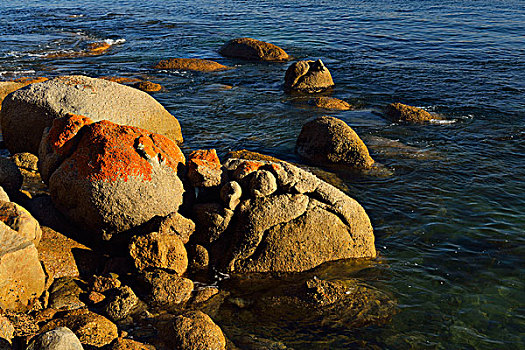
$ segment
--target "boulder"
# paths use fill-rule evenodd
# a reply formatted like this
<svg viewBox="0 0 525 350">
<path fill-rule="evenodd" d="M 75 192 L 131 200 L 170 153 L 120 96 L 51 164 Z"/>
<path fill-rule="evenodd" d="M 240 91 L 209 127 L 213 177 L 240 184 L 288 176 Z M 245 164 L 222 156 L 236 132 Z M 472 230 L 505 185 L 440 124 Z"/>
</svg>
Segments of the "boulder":
<svg viewBox="0 0 525 350">
<path fill-rule="evenodd" d="M 131 339 L 123 338 L 117 338 L 106 348 L 109 350 L 155 350 L 155 347 L 151 345 L 145 344 Z"/>
<path fill-rule="evenodd" d="M 342 120 L 333 117 L 323 116 L 307 123 L 303 126 L 296 143 L 296 152 L 303 158 L 315 164 L 322 165 L 328 165 L 335 164 L 368 169 L 373 165 L 374 161 L 370 156 L 367 148 L 363 142 L 355 132 Z"/>
<path fill-rule="evenodd" d="M 2 109 L 0 113 L 3 136 L 7 147 L 11 153 L 28 152 L 37 154 L 40 141 L 45 128 L 51 126 L 54 119 L 64 116 L 69 113 L 84 115 L 95 121 L 106 120 L 120 124 L 146 128 L 151 131 L 168 137 L 178 143 L 182 143 L 182 136 L 179 122 L 156 101 L 148 94 L 139 90 L 106 80 L 91 78 L 83 76 L 63 76 L 40 83 L 30 85 L 11 94 L 4 100 Z"/>
<path fill-rule="evenodd" d="M 189 255 L 189 269 L 193 272 L 202 271 L 206 271 L 209 266 L 209 253 L 207 249 L 201 245 L 197 244 L 188 251 Z"/>
<path fill-rule="evenodd" d="M 186 278 L 180 277 L 175 274 L 171 274 L 161 270 L 153 270 L 155 271 L 143 273 L 142 279 L 146 290 L 146 301 L 155 307 L 165 310 L 175 310 L 179 309 L 190 299 L 194 286 L 193 282 Z"/>
<path fill-rule="evenodd" d="M 240 58 L 247 60 L 270 61 L 287 61 L 290 57 L 283 49 L 273 44 L 250 38 L 238 38 L 229 41 L 223 45 L 219 51 L 220 54 L 226 57 Z"/>
<path fill-rule="evenodd" d="M 407 105 L 399 103 L 392 103 L 386 107 L 384 113 L 385 117 L 394 122 L 398 122 L 421 123 L 426 122 L 437 119 L 441 119 L 420 108 Z"/>
<path fill-rule="evenodd" d="M 344 111 L 353 109 L 353 106 L 346 102 L 342 100 L 335 98 L 331 97 L 321 96 L 322 97 L 317 97 L 310 100 L 307 102 L 311 105 L 320 108 L 332 110 L 339 110 Z"/>
<path fill-rule="evenodd" d="M 219 326 L 215 324 L 209 316 L 200 311 L 193 311 L 177 316 L 173 322 L 170 342 L 178 349 L 183 350 L 197 350 L 202 349 L 223 350 L 226 346 L 226 341 L 223 333 Z"/>
<path fill-rule="evenodd" d="M 116 321 L 124 319 L 129 316 L 139 301 L 138 297 L 135 294 L 132 289 L 128 286 L 124 286 L 115 289 L 111 291 L 110 296 L 106 300 L 106 305 L 104 306 L 104 310 L 106 314 L 111 320 Z"/>
<path fill-rule="evenodd" d="M 176 144 L 167 137 L 134 127 L 122 126 L 106 121 L 93 123 L 87 118 L 80 116 L 70 116 L 53 120 L 53 126 L 43 137 L 39 155 L 41 172 L 44 181 L 48 181 L 51 197 L 56 208 L 73 222 L 83 228 L 108 240 L 115 233 L 119 233 L 142 224 L 157 216 L 164 216 L 177 211 L 182 202 L 183 186 L 178 174 L 185 161 L 184 156 Z"/>
<path fill-rule="evenodd" d="M 221 227 L 221 235 L 213 240 L 199 242 L 210 250 L 210 259 L 228 272 L 242 273 L 257 272 L 299 272 L 308 270 L 329 261 L 352 258 L 374 258 L 376 254 L 373 231 L 367 214 L 357 202 L 342 192 L 313 175 L 286 162 L 271 162 L 230 159 L 223 166 L 230 177 L 237 173 L 239 168 L 256 167 L 243 165 L 244 162 L 259 164 L 257 170 L 246 175 L 247 180 L 255 178 L 259 172 L 266 171 L 272 174 L 277 185 L 277 190 L 262 197 L 250 191 L 251 180 L 238 183 L 243 186 L 243 193 L 248 194 L 233 211 L 233 216 L 225 227 Z M 202 207 L 203 214 L 211 215 L 227 208 L 215 202 L 214 206 Z M 195 238 L 199 236 L 199 222 L 198 218 Z"/>
<path fill-rule="evenodd" d="M 69 328 L 65 327 L 59 327 L 52 330 L 40 334 L 32 340 L 26 350 L 83 350 L 82 344 L 78 338 Z"/>
<path fill-rule="evenodd" d="M 12 160 L 4 157 L 0 157 L 0 184 L 7 193 L 15 193 L 21 188 L 23 181 L 23 177 L 20 170 Z"/>
<path fill-rule="evenodd" d="M 5 98 L 6 96 L 15 91 L 27 85 L 22 83 L 11 81 L 3 81 L 1 82 L 0 83 L 0 109 L 1 111 L 2 102 Z"/>
<path fill-rule="evenodd" d="M 161 90 L 162 86 L 159 84 L 147 81 L 141 81 L 133 84 L 132 86 L 135 88 L 145 92 L 156 92 Z"/>
<path fill-rule="evenodd" d="M 231 68 L 218 63 L 214 61 L 201 59 L 187 58 L 171 58 L 173 59 L 163 60 L 156 64 L 153 68 L 157 69 L 170 70 L 184 70 L 206 72 L 226 70 Z"/>
<path fill-rule="evenodd" d="M 175 235 L 168 235 L 157 232 L 152 232 L 145 235 L 138 235 L 133 237 L 130 243 L 129 248 L 130 254 L 134 261 L 136 268 L 140 271 L 150 268 L 155 268 L 171 270 L 180 275 L 186 271 L 188 264 L 187 252 L 181 239 Z"/>
<path fill-rule="evenodd" d="M 145 225 L 145 232 L 158 232 L 163 235 L 177 235 L 181 240 L 184 244 L 188 243 L 190 237 L 195 230 L 195 224 L 192 220 L 185 217 L 178 213 L 174 212 L 166 216 L 156 216 Z"/>
<path fill-rule="evenodd" d="M 54 280 L 53 284 L 49 287 L 49 298 L 48 307 L 57 310 L 72 310 L 82 308 L 86 306 L 80 299 L 80 295 L 84 293 L 84 291 L 81 287 L 83 281 L 70 277 L 61 277 Z"/>
<path fill-rule="evenodd" d="M 277 181 L 274 175 L 270 171 L 266 170 L 257 170 L 253 175 L 250 180 L 250 193 L 252 197 L 265 197 L 270 195 L 277 191 Z"/>
<path fill-rule="evenodd" d="M 11 322 L 7 317 L 0 315 L 0 339 L 2 339 L 6 340 L 10 343 L 11 343 L 14 336 L 15 329 Z"/>
<path fill-rule="evenodd" d="M 66 312 L 59 317 L 52 320 L 45 324 L 39 331 L 43 333 L 60 327 L 67 327 L 76 335 L 84 346 L 91 346 L 99 348 L 109 344 L 118 337 L 118 330 L 116 325 L 106 318 L 100 315 L 85 309 L 79 309 Z"/>
<path fill-rule="evenodd" d="M 195 187 L 211 187 L 220 185 L 222 172 L 221 168 L 221 164 L 215 149 L 209 150 L 201 150 L 193 151 L 188 157 L 188 177 L 191 183 Z"/>
<path fill-rule="evenodd" d="M 42 237 L 42 231 L 38 222 L 28 211 L 19 205 L 13 202 L 8 202 L 0 201 L 0 221 L 1 221 L 26 239 L 34 243 L 37 247 Z"/>
<path fill-rule="evenodd" d="M 17 312 L 25 311 L 28 307 L 30 302 L 37 298 L 43 293 L 45 285 L 45 275 L 39 260 L 37 250 L 34 244 L 29 240 L 18 233 L 2 222 L 0 222 L 0 309 L 16 311 Z"/>
<path fill-rule="evenodd" d="M 223 185 L 220 191 L 220 197 L 228 209 L 235 210 L 236 206 L 240 203 L 240 199 L 242 195 L 242 187 L 235 181 L 230 181 Z"/>
<path fill-rule="evenodd" d="M 306 60 L 308 61 L 299 61 L 292 64 L 287 70 L 285 74 L 285 78 L 284 87 L 285 91 L 290 92 L 294 91 L 310 93 L 320 92 L 335 86 L 329 71 L 320 59 L 316 61 Z"/>
<path fill-rule="evenodd" d="M 217 240 L 220 236 L 227 228 L 234 214 L 232 210 L 225 208 L 219 203 L 200 203 L 193 206 L 193 210 L 192 210 L 196 223 L 196 230 L 194 236 L 194 240 L 198 243 L 205 244 L 210 244 Z"/>
</svg>

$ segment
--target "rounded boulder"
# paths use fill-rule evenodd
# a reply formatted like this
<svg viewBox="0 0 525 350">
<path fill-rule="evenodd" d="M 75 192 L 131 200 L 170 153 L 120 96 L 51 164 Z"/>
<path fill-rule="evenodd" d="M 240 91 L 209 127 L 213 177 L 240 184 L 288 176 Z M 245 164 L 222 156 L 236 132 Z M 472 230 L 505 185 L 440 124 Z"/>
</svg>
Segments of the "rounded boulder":
<svg viewBox="0 0 525 350">
<path fill-rule="evenodd" d="M 309 60 L 305 61 L 299 61 L 292 64 L 286 71 L 285 76 L 284 88 L 286 92 L 290 92 L 295 91 L 300 92 L 311 93 L 320 92 L 329 89 L 335 85 L 328 69 L 320 59 L 316 61 Z"/>
<path fill-rule="evenodd" d="M 116 123 L 144 128 L 166 136 L 178 143 L 182 143 L 182 137 L 180 125 L 177 119 L 172 115 L 159 103 L 148 94 L 142 91 L 107 80 L 87 77 L 78 75 L 58 77 L 38 84 L 32 84 L 9 95 L 3 101 L 1 113 L 1 127 L 6 145 L 11 153 L 28 152 L 36 154 L 44 129 L 51 126 L 53 120 L 71 113 L 88 116 L 94 121 L 107 120 Z"/>
<path fill-rule="evenodd" d="M 273 44 L 250 38 L 238 38 L 229 41 L 223 45 L 219 51 L 220 54 L 226 57 L 230 57 L 239 58 L 247 60 L 274 61 L 286 61 L 291 57 L 281 48 Z"/>
</svg>

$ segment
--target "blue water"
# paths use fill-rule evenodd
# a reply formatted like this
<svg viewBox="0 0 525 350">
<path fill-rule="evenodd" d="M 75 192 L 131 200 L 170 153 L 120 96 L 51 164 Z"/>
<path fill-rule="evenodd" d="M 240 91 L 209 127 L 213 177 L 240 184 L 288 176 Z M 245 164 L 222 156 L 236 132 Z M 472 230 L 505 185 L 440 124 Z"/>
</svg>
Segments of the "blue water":
<svg viewBox="0 0 525 350">
<path fill-rule="evenodd" d="M 17 0 L 0 2 L 0 79 L 10 79 L 22 76 L 52 76 L 77 73 L 95 76 L 116 75 L 149 79 L 165 87 L 153 96 L 180 120 L 185 138 L 184 150 L 215 147 L 222 156 L 229 150 L 245 148 L 299 163 L 293 151 L 297 135 L 307 119 L 328 113 L 304 106 L 302 98 L 283 94 L 281 85 L 288 63 L 254 63 L 222 58 L 216 51 L 228 39 L 247 36 L 276 43 L 297 59 L 323 59 L 337 84 L 331 95 L 359 105 L 361 110 L 329 113 L 349 123 L 370 145 L 372 157 L 392 172 L 391 176 L 358 175 L 339 172 L 350 194 L 365 207 L 373 223 L 380 260 L 363 270 L 348 269 L 348 274 L 391 294 L 398 301 L 400 312 L 386 325 L 356 330 L 283 330 L 281 334 L 264 334 L 264 324 L 259 334 L 298 349 L 386 348 L 391 349 L 525 349 L 525 123 L 525 2 L 519 0 L 497 1 L 345 1 L 341 0 L 265 1 L 113 1 Z M 421 107 L 443 116 L 449 123 L 411 126 L 388 123 L 373 113 L 386 104 L 397 101 Z M 237 69 L 219 73 L 159 72 L 150 68 L 156 61 L 172 57 L 192 57 L 213 59 Z M 80 51 L 87 43 L 111 39 L 116 44 L 105 54 L 97 57 L 44 59 L 46 53 Z M 400 149 L 392 140 L 408 146 Z"/>
</svg>

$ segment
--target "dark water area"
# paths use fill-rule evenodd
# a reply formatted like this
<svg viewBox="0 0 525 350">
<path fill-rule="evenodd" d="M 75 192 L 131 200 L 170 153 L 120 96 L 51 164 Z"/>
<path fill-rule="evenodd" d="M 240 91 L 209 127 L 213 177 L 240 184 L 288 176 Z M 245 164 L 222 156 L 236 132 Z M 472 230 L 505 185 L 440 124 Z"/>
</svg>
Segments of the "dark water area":
<svg viewBox="0 0 525 350">
<path fill-rule="evenodd" d="M 299 163 L 293 148 L 302 125 L 310 118 L 327 114 L 343 119 L 368 143 L 373 158 L 393 174 L 383 176 L 337 172 L 347 187 L 347 192 L 364 206 L 373 222 L 380 259 L 361 268 L 340 264 L 324 273 L 359 278 L 362 282 L 388 293 L 398 300 L 399 312 L 385 325 L 357 329 L 325 329 L 321 326 L 278 330 L 264 323 L 245 331 L 298 349 L 388 348 L 392 349 L 525 349 L 525 46 L 525 2 L 519 0 L 497 1 L 345 1 L 341 0 L 269 1 L 121 1 L 17 0 L 0 2 L 0 81 L 23 76 L 53 76 L 71 74 L 138 77 L 160 83 L 165 89 L 152 95 L 180 120 L 185 139 L 184 152 L 200 148 L 216 148 L 221 155 L 241 147 Z M 225 41 L 243 35 L 278 44 L 296 59 L 323 59 L 337 85 L 330 95 L 361 106 L 358 111 L 328 112 L 305 106 L 301 97 L 283 94 L 282 85 L 287 63 L 256 63 L 223 58 L 216 52 Z M 389 123 L 374 113 L 390 102 L 400 102 L 425 108 L 444 117 L 446 122 L 414 126 Z M 152 64 L 169 57 L 210 58 L 237 69 L 215 73 L 153 71 Z M 103 56 L 50 59 L 45 54 L 83 50 L 87 43 L 106 40 L 114 44 Z M 243 332 L 243 324 L 230 319 L 231 328 Z"/>
</svg>

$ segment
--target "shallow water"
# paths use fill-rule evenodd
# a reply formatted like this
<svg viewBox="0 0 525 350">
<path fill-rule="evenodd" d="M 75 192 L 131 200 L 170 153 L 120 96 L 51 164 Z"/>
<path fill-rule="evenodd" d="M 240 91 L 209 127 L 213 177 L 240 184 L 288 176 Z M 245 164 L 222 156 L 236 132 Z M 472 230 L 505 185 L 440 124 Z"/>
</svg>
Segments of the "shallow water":
<svg viewBox="0 0 525 350">
<path fill-rule="evenodd" d="M 0 2 L 0 79 L 9 79 L 22 76 L 51 76 L 76 73 L 92 76 L 118 75 L 145 78 L 163 85 L 164 90 L 153 95 L 181 122 L 185 139 L 184 150 L 215 147 L 222 156 L 229 150 L 245 148 L 295 162 L 294 142 L 305 120 L 328 113 L 348 122 L 365 140 L 369 137 L 372 156 L 393 173 L 389 176 L 359 175 L 342 172 L 336 174 L 344 180 L 350 194 L 364 205 L 372 220 L 381 259 L 362 270 L 337 265 L 331 273 L 359 277 L 362 281 L 394 295 L 401 311 L 386 325 L 358 330 L 284 329 L 277 333 L 269 324 L 245 330 L 298 349 L 343 349 L 375 346 L 393 349 L 516 349 L 525 347 L 525 232 L 525 98 L 525 6 L 523 1 L 345 1 L 341 0 L 269 1 L 151 1 L 65 0 L 14 0 Z M 302 105 L 300 98 L 283 94 L 281 86 L 288 63 L 254 63 L 222 58 L 216 51 L 227 39 L 248 36 L 276 43 L 297 59 L 321 58 L 330 70 L 337 85 L 331 95 L 362 106 L 362 110 L 330 113 Z M 382 105 L 398 101 L 418 106 L 441 115 L 451 123 L 414 126 L 391 124 L 374 114 Z M 168 57 L 193 57 L 214 59 L 237 69 L 217 73 L 161 72 L 150 69 L 153 64 Z M 88 42 L 110 40 L 114 45 L 105 55 L 91 57 L 45 59 L 45 54 L 83 50 Z M 221 84 L 234 86 L 223 90 Z"/>
</svg>

